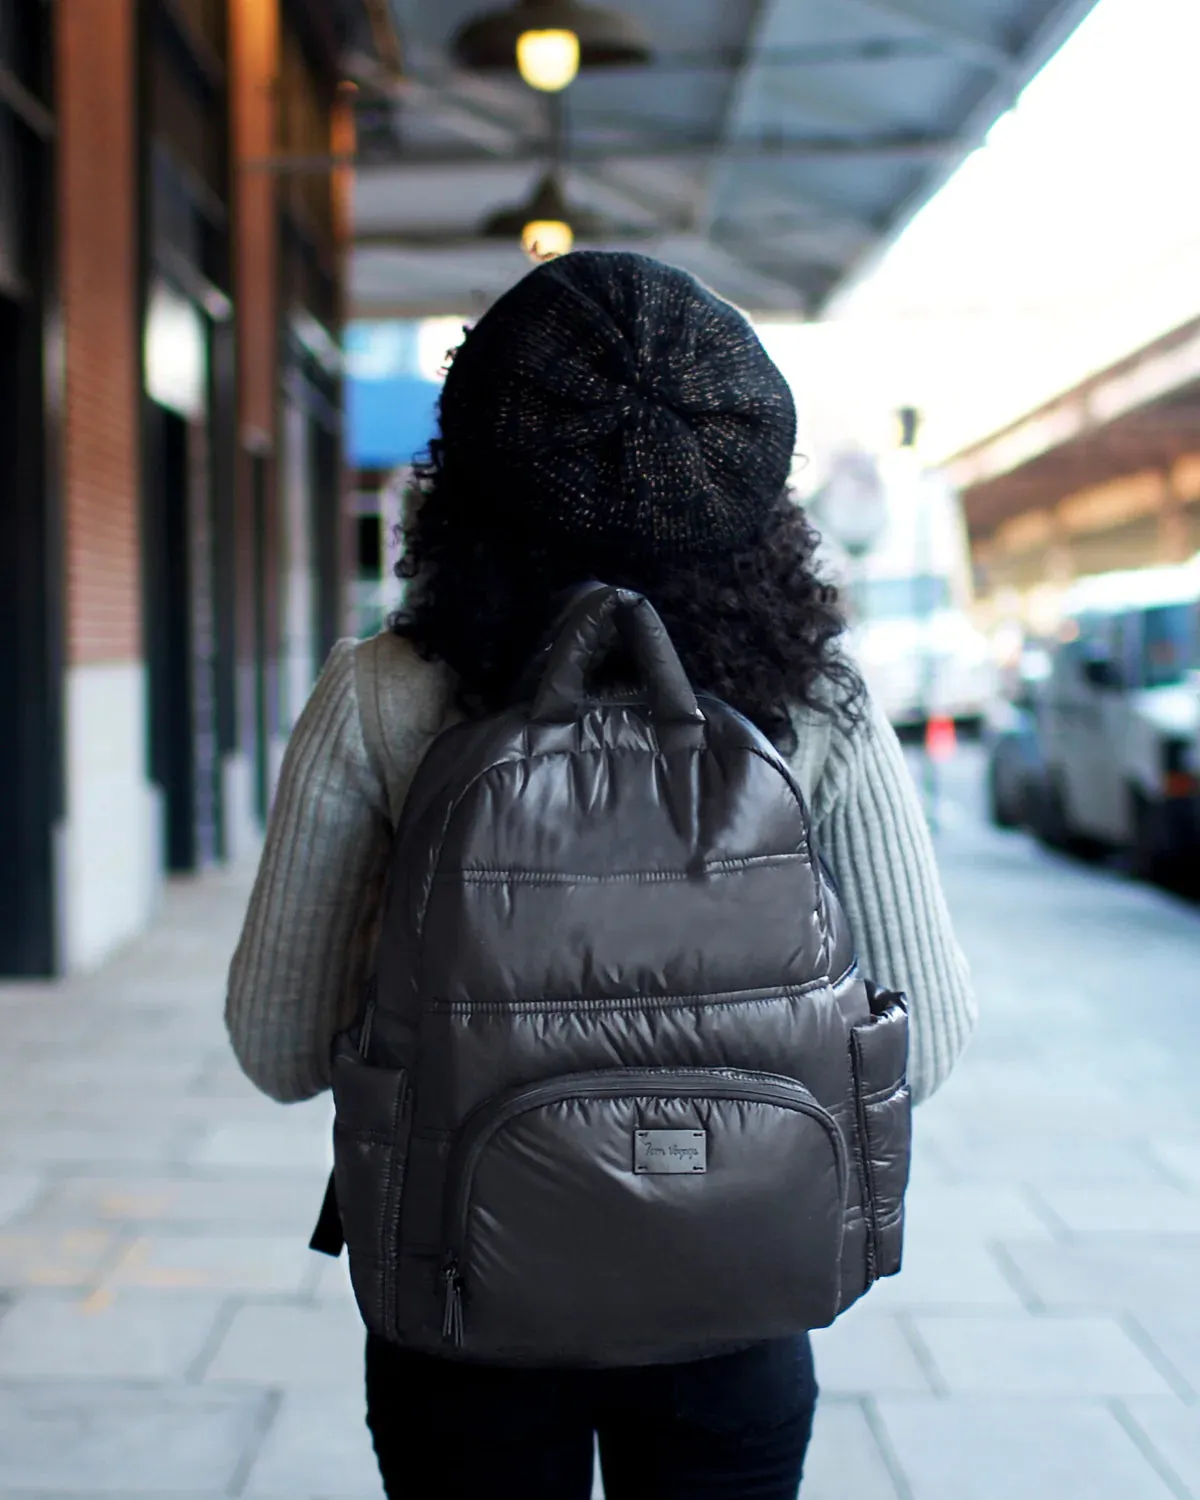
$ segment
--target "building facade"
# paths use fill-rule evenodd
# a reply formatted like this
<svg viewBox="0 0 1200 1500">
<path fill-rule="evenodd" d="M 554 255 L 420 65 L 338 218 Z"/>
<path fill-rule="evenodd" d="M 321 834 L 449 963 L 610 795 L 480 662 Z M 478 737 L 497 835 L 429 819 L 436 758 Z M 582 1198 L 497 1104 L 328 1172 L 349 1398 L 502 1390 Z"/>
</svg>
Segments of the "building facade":
<svg viewBox="0 0 1200 1500">
<path fill-rule="evenodd" d="M 345 184 L 327 160 L 353 148 L 352 114 L 341 59 L 370 32 L 365 8 L 336 0 L 0 0 L 0 701 L 15 732 L 0 736 L 0 975 L 45 975 L 93 966 L 147 924 L 167 873 L 197 871 L 245 852 L 261 830 L 287 734 L 327 650 L 343 627 L 345 546 L 341 443 L 342 265 L 347 236 Z M 318 166 L 288 170 L 299 156 Z"/>
</svg>

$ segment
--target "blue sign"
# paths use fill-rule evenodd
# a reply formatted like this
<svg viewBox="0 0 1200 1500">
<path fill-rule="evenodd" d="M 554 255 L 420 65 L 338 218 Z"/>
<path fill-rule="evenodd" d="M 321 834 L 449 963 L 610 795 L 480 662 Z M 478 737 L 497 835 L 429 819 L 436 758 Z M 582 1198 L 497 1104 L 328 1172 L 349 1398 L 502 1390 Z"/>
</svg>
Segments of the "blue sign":
<svg viewBox="0 0 1200 1500">
<path fill-rule="evenodd" d="M 436 432 L 436 408 L 442 387 L 421 374 L 419 355 L 419 323 L 393 321 L 376 323 L 351 323 L 345 334 L 347 430 L 348 460 L 356 468 L 390 468 L 408 464 L 425 453 Z"/>
</svg>

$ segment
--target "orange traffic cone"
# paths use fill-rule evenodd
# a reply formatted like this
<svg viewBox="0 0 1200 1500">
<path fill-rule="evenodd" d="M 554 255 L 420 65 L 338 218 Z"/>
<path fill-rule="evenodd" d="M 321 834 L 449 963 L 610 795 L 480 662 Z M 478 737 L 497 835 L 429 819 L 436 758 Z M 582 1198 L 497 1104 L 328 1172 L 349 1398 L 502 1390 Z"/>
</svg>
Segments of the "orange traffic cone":
<svg viewBox="0 0 1200 1500">
<path fill-rule="evenodd" d="M 925 749 L 931 759 L 937 761 L 946 761 L 953 757 L 957 748 L 956 724 L 952 718 L 937 716 L 931 716 L 926 722 Z"/>
</svg>

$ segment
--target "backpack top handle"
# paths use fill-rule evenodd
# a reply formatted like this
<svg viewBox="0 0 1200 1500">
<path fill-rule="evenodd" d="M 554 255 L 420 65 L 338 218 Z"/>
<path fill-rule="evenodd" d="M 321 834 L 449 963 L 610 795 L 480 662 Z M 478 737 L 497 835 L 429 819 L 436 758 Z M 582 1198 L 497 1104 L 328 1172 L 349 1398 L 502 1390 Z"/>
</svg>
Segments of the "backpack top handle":
<svg viewBox="0 0 1200 1500">
<path fill-rule="evenodd" d="M 592 664 L 620 638 L 633 659 L 654 717 L 663 723 L 705 724 L 704 716 L 675 649 L 656 611 L 645 597 L 633 591 L 597 583 L 578 592 L 564 616 L 533 703 L 532 718 L 535 722 L 568 722 L 576 718 L 588 698 L 587 683 Z"/>
</svg>

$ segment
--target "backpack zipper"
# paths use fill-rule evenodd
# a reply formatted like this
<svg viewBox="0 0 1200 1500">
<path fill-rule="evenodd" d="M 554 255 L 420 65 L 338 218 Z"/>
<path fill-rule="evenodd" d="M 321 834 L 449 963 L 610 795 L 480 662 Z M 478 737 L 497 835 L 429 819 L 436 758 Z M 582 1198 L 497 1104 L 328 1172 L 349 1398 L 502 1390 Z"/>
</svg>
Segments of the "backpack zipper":
<svg viewBox="0 0 1200 1500">
<path fill-rule="evenodd" d="M 857 1130 L 857 1146 L 855 1154 L 863 1202 L 866 1275 L 868 1289 L 877 1279 L 879 1244 L 878 1209 L 873 1170 L 871 1164 L 867 1113 L 863 1095 L 864 1080 L 860 1041 L 856 1033 L 852 1032 L 850 1049 Z"/>
<path fill-rule="evenodd" d="M 550 1103 L 579 1098 L 614 1098 L 641 1094 L 658 1097 L 698 1097 L 778 1104 L 812 1118 L 823 1127 L 834 1148 L 841 1202 L 845 1203 L 847 1167 L 845 1142 L 835 1121 L 802 1083 L 779 1075 L 735 1069 L 629 1068 L 571 1075 L 511 1091 L 479 1106 L 465 1121 L 448 1163 L 451 1191 L 447 1199 L 442 1280 L 444 1298 L 442 1336 L 453 1348 L 461 1348 L 464 1338 L 464 1263 L 469 1221 L 471 1189 L 478 1160 L 493 1138 L 510 1120 Z"/>
</svg>

